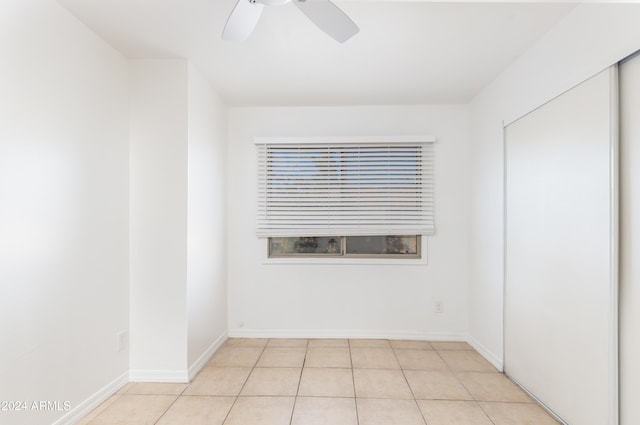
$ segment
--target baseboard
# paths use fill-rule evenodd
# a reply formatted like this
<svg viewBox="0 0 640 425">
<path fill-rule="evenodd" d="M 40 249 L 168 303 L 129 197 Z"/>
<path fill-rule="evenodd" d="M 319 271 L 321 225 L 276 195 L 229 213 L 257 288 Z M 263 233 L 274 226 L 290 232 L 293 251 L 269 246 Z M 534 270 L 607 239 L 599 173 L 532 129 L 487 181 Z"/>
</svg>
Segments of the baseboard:
<svg viewBox="0 0 640 425">
<path fill-rule="evenodd" d="M 332 330 L 276 329 L 258 329 L 238 328 L 236 329 L 230 329 L 228 333 L 229 337 L 238 338 L 303 338 L 307 339 L 320 338 L 383 339 L 400 340 L 404 339 L 411 340 L 450 341 L 460 341 L 467 342 L 482 356 L 500 371 L 504 370 L 503 360 L 497 356 L 475 339 L 466 334 L 460 333 L 435 333 L 411 331 L 367 330 Z"/>
<path fill-rule="evenodd" d="M 55 421 L 52 425 L 73 425 L 85 417 L 96 408 L 128 383 L 131 382 L 152 382 L 185 383 L 190 382 L 204 366 L 213 355 L 224 343 L 228 337 L 227 332 L 225 332 L 215 340 L 191 366 L 188 371 L 178 370 L 131 370 L 124 373 L 68 412 L 61 418 Z"/>
<path fill-rule="evenodd" d="M 129 370 L 129 382 L 151 382 L 174 383 L 189 383 L 189 374 L 187 370 L 156 370 L 138 369 L 138 370 Z"/>
<path fill-rule="evenodd" d="M 478 341 L 469 335 L 467 338 L 467 342 L 481 355 L 495 367 L 502 372 L 504 371 L 504 366 L 503 359 L 497 356 L 488 349 Z"/>
<path fill-rule="evenodd" d="M 64 416 L 53 423 L 53 425 L 70 425 L 75 424 L 114 394 L 129 382 L 129 373 L 127 372 L 121 375 L 65 414 Z"/>
<path fill-rule="evenodd" d="M 322 338 L 340 338 L 363 339 L 421 340 L 444 341 L 467 341 L 467 335 L 456 333 L 433 333 L 413 331 L 368 330 L 339 330 L 297 329 L 258 329 L 238 328 L 228 330 L 229 337 L 238 338 L 303 338 L 307 339 Z"/>
<path fill-rule="evenodd" d="M 228 333 L 226 331 L 216 339 L 188 369 L 188 378 L 190 382 L 200 371 L 206 364 L 215 353 L 224 343 L 228 337 Z"/>
</svg>

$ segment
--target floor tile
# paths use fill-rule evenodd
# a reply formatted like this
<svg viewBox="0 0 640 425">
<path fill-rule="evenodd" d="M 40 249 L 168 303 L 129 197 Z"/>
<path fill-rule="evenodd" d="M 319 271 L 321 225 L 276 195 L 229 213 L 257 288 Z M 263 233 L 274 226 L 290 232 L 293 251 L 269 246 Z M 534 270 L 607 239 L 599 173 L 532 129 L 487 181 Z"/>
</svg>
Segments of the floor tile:
<svg viewBox="0 0 640 425">
<path fill-rule="evenodd" d="M 467 350 L 472 351 L 473 349 L 468 343 L 464 342 L 459 342 L 437 341 L 431 341 L 432 347 L 437 350 Z"/>
<path fill-rule="evenodd" d="M 473 400 L 473 398 L 453 373 L 448 371 L 431 371 L 405 370 L 404 373 L 411 389 L 416 399 L 464 400 Z"/>
<path fill-rule="evenodd" d="M 370 399 L 356 399 L 358 413 L 359 425 L 425 425 L 425 422 L 414 400 L 392 400 Z"/>
<path fill-rule="evenodd" d="M 418 405 L 424 417 L 429 425 L 493 425 L 493 424 L 478 404 L 473 401 L 459 401 L 437 400 L 419 400 Z"/>
<path fill-rule="evenodd" d="M 349 339 L 310 339 L 308 343 L 308 347 L 349 347 Z"/>
<path fill-rule="evenodd" d="M 156 425 L 222 425 L 235 400 L 234 397 L 189 396 L 188 396 L 178 398 Z"/>
<path fill-rule="evenodd" d="M 558 425 L 555 419 L 506 376 L 498 371 L 466 343 L 399 340 L 325 339 L 259 339 L 235 338 L 227 340 L 190 384 L 158 383 L 129 383 L 79 421 L 78 425 L 136 425 L 140 424 L 239 425 L 374 425 L 380 423 L 387 425 L 440 425 Z"/>
<path fill-rule="evenodd" d="M 355 399 L 351 398 L 301 397 L 296 399 L 291 425 L 358 425 L 356 409 Z"/>
<path fill-rule="evenodd" d="M 116 394 L 123 394 L 127 392 L 131 387 L 135 385 L 135 383 L 131 382 L 128 383 L 118 390 Z"/>
<path fill-rule="evenodd" d="M 188 384 L 170 383 L 134 383 L 124 394 L 155 394 L 178 395 L 180 394 L 187 388 Z"/>
<path fill-rule="evenodd" d="M 238 396 L 252 369 L 248 368 L 224 367 L 207 367 L 202 369 L 196 377 L 183 393 L 185 395 L 199 395 L 222 396 Z"/>
<path fill-rule="evenodd" d="M 116 424 L 137 425 L 155 424 L 158 420 L 177 398 L 175 395 L 129 395 L 125 394 L 120 396 L 112 404 L 91 421 L 91 425 L 112 425 Z"/>
<path fill-rule="evenodd" d="M 349 368 L 351 367 L 351 360 L 349 348 L 341 347 L 309 347 L 307 351 L 305 363 L 305 367 L 326 367 Z"/>
<path fill-rule="evenodd" d="M 269 339 L 245 338 L 229 338 L 225 343 L 226 346 L 245 347 L 264 347 L 267 343 Z"/>
<path fill-rule="evenodd" d="M 267 344 L 267 347 L 307 347 L 307 339 L 291 339 L 279 338 L 277 339 L 270 339 Z"/>
<path fill-rule="evenodd" d="M 115 393 L 117 394 L 110 397 L 98 406 L 87 415 L 79 421 L 76 425 L 89 425 L 91 421 L 117 400 L 119 397 L 119 393 Z"/>
<path fill-rule="evenodd" d="M 301 368 L 255 368 L 250 375 L 244 387 L 240 393 L 244 396 L 295 396 L 297 393 L 301 372 Z"/>
<path fill-rule="evenodd" d="M 537 404 L 509 403 L 483 403 L 479 403 L 495 425 L 558 425 L 559 423 L 553 417 Z"/>
<path fill-rule="evenodd" d="M 460 372 L 474 371 L 477 372 L 498 372 L 496 368 L 479 354 L 474 351 L 465 351 L 460 350 L 456 351 L 437 351 L 447 364 L 453 371 Z"/>
<path fill-rule="evenodd" d="M 301 368 L 304 363 L 306 351 L 306 347 L 271 347 L 267 346 L 258 361 L 255 367 L 288 367 Z"/>
<path fill-rule="evenodd" d="M 526 393 L 502 373 L 474 372 L 466 372 L 457 374 L 461 382 L 476 400 L 481 401 L 514 402 L 532 403 L 533 401 Z"/>
<path fill-rule="evenodd" d="M 431 350 L 401 349 L 395 349 L 395 354 L 400 364 L 403 369 L 427 370 L 448 371 L 449 369 L 447 364 L 443 361 L 438 352 Z"/>
<path fill-rule="evenodd" d="M 289 425 L 291 419 L 295 397 L 239 397 L 233 406 L 224 424 L 225 425 Z"/>
<path fill-rule="evenodd" d="M 390 344 L 389 340 L 377 339 L 350 339 L 349 342 L 351 348 L 357 347 L 380 348 L 390 348 Z"/>
<path fill-rule="evenodd" d="M 260 347 L 228 346 L 222 346 L 216 353 L 206 366 L 247 367 L 253 367 L 262 353 L 264 349 Z"/>
<path fill-rule="evenodd" d="M 389 348 L 379 348 L 357 347 L 358 348 L 351 347 L 351 355 L 353 368 L 358 368 L 363 369 L 367 368 L 380 369 L 399 369 L 400 367 L 393 350 Z"/>
<path fill-rule="evenodd" d="M 361 398 L 380 398 L 403 399 L 414 399 L 409 387 L 401 370 L 365 369 L 353 369 L 356 397 Z"/>
<path fill-rule="evenodd" d="M 428 341 L 402 340 L 390 340 L 390 344 L 392 348 L 405 349 L 426 349 L 430 350 L 434 348 L 431 345 Z"/>
<path fill-rule="evenodd" d="M 298 395 L 302 396 L 339 397 L 355 397 L 352 370 L 350 369 L 328 368 L 306 368 L 303 370 Z"/>
</svg>

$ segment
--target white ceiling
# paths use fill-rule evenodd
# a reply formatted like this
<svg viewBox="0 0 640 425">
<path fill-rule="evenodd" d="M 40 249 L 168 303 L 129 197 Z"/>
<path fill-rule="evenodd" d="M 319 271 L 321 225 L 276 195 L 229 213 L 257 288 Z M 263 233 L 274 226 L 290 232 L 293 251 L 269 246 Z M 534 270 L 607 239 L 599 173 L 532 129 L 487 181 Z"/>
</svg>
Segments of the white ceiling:
<svg viewBox="0 0 640 425">
<path fill-rule="evenodd" d="M 338 0 L 334 1 L 360 26 L 360 33 L 344 44 L 339 44 L 319 30 L 292 4 L 266 7 L 255 31 L 248 41 L 239 44 L 221 41 L 222 29 L 237 0 L 57 0 L 66 8 L 113 46 L 129 58 L 188 58 L 208 77 L 217 91 L 229 105 L 254 106 L 466 103 L 574 7 L 575 3 L 461 2 Z"/>
</svg>

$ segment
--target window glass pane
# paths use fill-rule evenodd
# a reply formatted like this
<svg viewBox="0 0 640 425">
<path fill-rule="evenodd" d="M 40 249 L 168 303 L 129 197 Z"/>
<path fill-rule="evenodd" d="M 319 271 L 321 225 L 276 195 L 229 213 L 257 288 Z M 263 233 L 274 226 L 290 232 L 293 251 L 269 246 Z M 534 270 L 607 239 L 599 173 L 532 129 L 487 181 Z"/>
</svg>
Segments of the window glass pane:
<svg viewBox="0 0 640 425">
<path fill-rule="evenodd" d="M 351 236 L 346 238 L 346 254 L 375 255 L 418 255 L 418 236 L 403 236 L 389 235 L 387 236 Z"/>
<path fill-rule="evenodd" d="M 306 255 L 342 255 L 341 249 L 340 236 L 334 236 L 332 237 L 275 237 L 269 238 L 269 256 L 275 256 Z"/>
</svg>

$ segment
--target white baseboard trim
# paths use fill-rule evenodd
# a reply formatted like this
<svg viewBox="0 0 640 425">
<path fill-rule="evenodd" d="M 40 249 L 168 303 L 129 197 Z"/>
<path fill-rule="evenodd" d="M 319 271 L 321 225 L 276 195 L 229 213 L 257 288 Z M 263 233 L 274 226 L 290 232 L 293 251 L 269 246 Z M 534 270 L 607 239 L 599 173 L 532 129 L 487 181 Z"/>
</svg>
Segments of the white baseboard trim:
<svg viewBox="0 0 640 425">
<path fill-rule="evenodd" d="M 123 387 L 129 382 L 129 373 L 125 372 L 88 398 L 65 414 L 64 416 L 53 423 L 53 425 L 72 425 L 78 422 Z"/>
<path fill-rule="evenodd" d="M 319 330 L 315 329 L 311 330 L 299 329 L 258 329 L 238 328 L 228 330 L 229 337 L 236 338 L 302 338 L 306 339 L 321 338 L 384 339 L 399 340 L 403 339 L 412 340 L 467 342 L 481 355 L 495 367 L 500 371 L 504 371 L 504 367 L 503 360 L 476 340 L 467 334 L 461 333 L 448 333 L 409 331 L 369 330 Z"/>
<path fill-rule="evenodd" d="M 174 383 L 189 383 L 189 375 L 187 370 L 156 370 L 138 369 L 138 370 L 129 370 L 129 382 L 151 382 Z"/>
<path fill-rule="evenodd" d="M 363 339 L 421 340 L 444 341 L 467 341 L 467 335 L 460 333 L 433 333 L 414 331 L 369 330 L 333 330 L 329 329 L 325 330 L 319 329 L 258 329 L 238 328 L 236 329 L 230 329 L 228 333 L 229 337 L 236 338 L 302 338 L 306 339 L 323 338 L 340 338 Z"/>
<path fill-rule="evenodd" d="M 468 335 L 467 341 L 474 349 L 502 373 L 504 370 L 504 364 L 503 359 L 497 356 L 478 341 L 472 337 Z"/>
<path fill-rule="evenodd" d="M 207 363 L 215 353 L 224 343 L 228 337 L 228 332 L 225 332 L 216 339 L 188 369 L 188 378 L 190 382 L 193 379 Z"/>
</svg>

